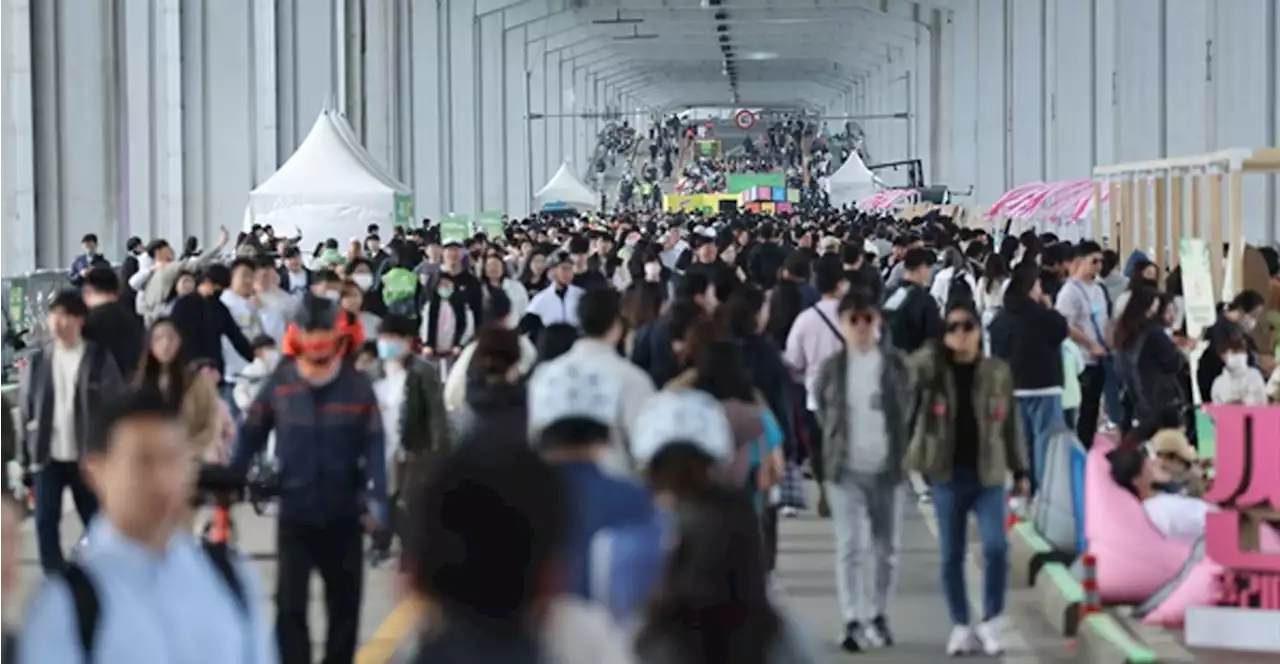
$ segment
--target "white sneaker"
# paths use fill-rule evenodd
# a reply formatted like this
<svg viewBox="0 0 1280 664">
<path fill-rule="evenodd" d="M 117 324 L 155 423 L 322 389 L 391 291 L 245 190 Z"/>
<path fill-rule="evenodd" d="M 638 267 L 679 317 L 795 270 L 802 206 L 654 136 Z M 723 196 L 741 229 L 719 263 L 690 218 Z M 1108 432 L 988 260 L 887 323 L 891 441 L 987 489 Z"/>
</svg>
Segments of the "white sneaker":
<svg viewBox="0 0 1280 664">
<path fill-rule="evenodd" d="M 976 630 L 976 635 L 984 653 L 988 655 L 999 655 L 1003 653 L 1002 637 L 1004 629 L 1004 622 L 1002 617 L 998 616 L 980 624 Z"/>
<path fill-rule="evenodd" d="M 797 508 L 790 506 L 785 506 L 781 508 L 780 513 L 784 518 L 793 518 L 797 517 L 799 513 Z"/>
<path fill-rule="evenodd" d="M 946 648 L 946 654 L 950 656 L 958 656 L 970 654 L 975 650 L 974 633 L 971 627 L 967 626 L 958 625 L 953 627 Z"/>
</svg>

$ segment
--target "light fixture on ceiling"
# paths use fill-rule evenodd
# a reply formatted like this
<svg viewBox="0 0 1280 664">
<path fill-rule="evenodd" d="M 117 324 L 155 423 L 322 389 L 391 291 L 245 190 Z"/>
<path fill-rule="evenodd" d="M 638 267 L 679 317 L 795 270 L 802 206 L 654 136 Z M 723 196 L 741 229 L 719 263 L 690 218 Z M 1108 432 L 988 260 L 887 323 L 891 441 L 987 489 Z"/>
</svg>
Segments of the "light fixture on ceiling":
<svg viewBox="0 0 1280 664">
<path fill-rule="evenodd" d="M 773 52 L 750 52 L 743 54 L 742 59 L 759 61 L 768 60 L 773 60 L 779 57 L 777 53 Z"/>
<path fill-rule="evenodd" d="M 655 39 L 660 36 L 656 33 L 649 33 L 643 34 L 639 33 L 637 27 L 633 27 L 633 33 L 629 35 L 621 35 L 613 36 L 613 40 L 618 41 L 629 41 Z"/>
<path fill-rule="evenodd" d="M 638 24 L 644 22 L 645 19 L 637 17 L 624 18 L 621 14 L 620 8 L 616 13 L 616 17 L 608 19 L 597 19 L 592 21 L 593 24 L 605 25 L 628 24 Z"/>
</svg>

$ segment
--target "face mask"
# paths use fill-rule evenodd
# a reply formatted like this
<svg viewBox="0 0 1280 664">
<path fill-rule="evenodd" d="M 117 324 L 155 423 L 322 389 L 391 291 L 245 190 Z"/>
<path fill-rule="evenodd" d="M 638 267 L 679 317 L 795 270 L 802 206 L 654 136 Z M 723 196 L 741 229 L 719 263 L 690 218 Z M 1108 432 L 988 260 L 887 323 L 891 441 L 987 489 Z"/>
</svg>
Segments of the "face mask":
<svg viewBox="0 0 1280 664">
<path fill-rule="evenodd" d="M 655 281 L 659 279 L 661 275 L 662 265 L 655 263 L 648 263 L 644 265 L 644 271 L 645 279 L 649 281 Z"/>
<path fill-rule="evenodd" d="M 377 352 L 378 358 L 385 361 L 398 359 L 404 354 L 405 348 L 404 342 L 398 340 L 384 339 L 379 339 L 377 342 Z"/>
<path fill-rule="evenodd" d="M 1245 369 L 1248 365 L 1248 358 L 1246 354 L 1242 353 L 1229 353 L 1225 359 L 1225 366 L 1232 371 L 1240 371 Z"/>
<path fill-rule="evenodd" d="M 337 377 L 340 355 L 336 355 L 320 358 L 299 358 L 298 363 L 299 374 L 310 384 L 317 387 L 329 384 Z"/>
<path fill-rule="evenodd" d="M 449 288 L 439 288 L 437 291 L 437 295 L 442 299 L 449 299 L 453 294 L 453 289 Z"/>
<path fill-rule="evenodd" d="M 373 284 L 373 275 L 366 273 L 357 273 L 352 275 L 351 280 L 362 290 L 368 290 Z"/>
<path fill-rule="evenodd" d="M 328 300 L 336 302 L 340 300 L 341 293 L 337 291 L 327 291 L 322 295 Z"/>
</svg>

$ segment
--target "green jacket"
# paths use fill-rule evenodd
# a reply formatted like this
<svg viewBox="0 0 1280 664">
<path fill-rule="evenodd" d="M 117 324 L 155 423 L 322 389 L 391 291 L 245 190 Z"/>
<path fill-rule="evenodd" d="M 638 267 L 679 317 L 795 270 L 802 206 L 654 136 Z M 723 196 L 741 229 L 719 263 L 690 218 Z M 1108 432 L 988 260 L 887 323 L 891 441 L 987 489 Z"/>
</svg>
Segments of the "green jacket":
<svg viewBox="0 0 1280 664">
<path fill-rule="evenodd" d="M 955 414 L 960 407 L 973 407 L 976 411 L 979 440 L 978 453 L 978 475 L 983 486 L 1005 485 L 1008 473 L 1021 474 L 1027 470 L 1027 453 L 1013 389 L 1013 379 L 1009 366 L 998 358 L 981 358 L 975 373 L 972 404 L 958 404 L 955 385 L 949 361 L 944 356 L 945 350 L 935 341 L 912 354 L 908 361 L 916 388 L 916 414 L 911 442 L 905 460 L 907 469 L 921 474 L 933 482 L 941 483 L 951 480 L 955 442 Z M 1045 361 L 1061 361 L 1055 357 Z"/>
</svg>

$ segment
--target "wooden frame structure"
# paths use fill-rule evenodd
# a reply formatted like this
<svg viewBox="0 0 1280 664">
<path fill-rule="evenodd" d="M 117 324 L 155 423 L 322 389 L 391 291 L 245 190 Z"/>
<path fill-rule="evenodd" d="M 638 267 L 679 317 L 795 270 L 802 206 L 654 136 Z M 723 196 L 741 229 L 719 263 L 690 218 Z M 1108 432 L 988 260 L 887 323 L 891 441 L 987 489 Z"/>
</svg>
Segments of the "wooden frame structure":
<svg viewBox="0 0 1280 664">
<path fill-rule="evenodd" d="M 1280 147 L 1232 149 L 1200 155 L 1095 167 L 1093 171 L 1093 236 L 1100 241 L 1109 237 L 1108 245 L 1123 256 L 1135 249 L 1158 252 L 1152 259 L 1164 263 L 1163 251 L 1168 247 L 1168 268 L 1172 269 L 1180 263 L 1178 238 L 1185 236 L 1203 238 L 1209 247 L 1215 297 L 1221 293 L 1227 276 L 1233 289 L 1238 290 L 1243 283 L 1244 229 L 1243 179 L 1246 174 L 1280 172 Z M 1231 266 L 1226 266 L 1221 249 L 1225 241 L 1230 245 Z M 1109 196 L 1107 204 L 1102 203 L 1104 190 Z"/>
</svg>

